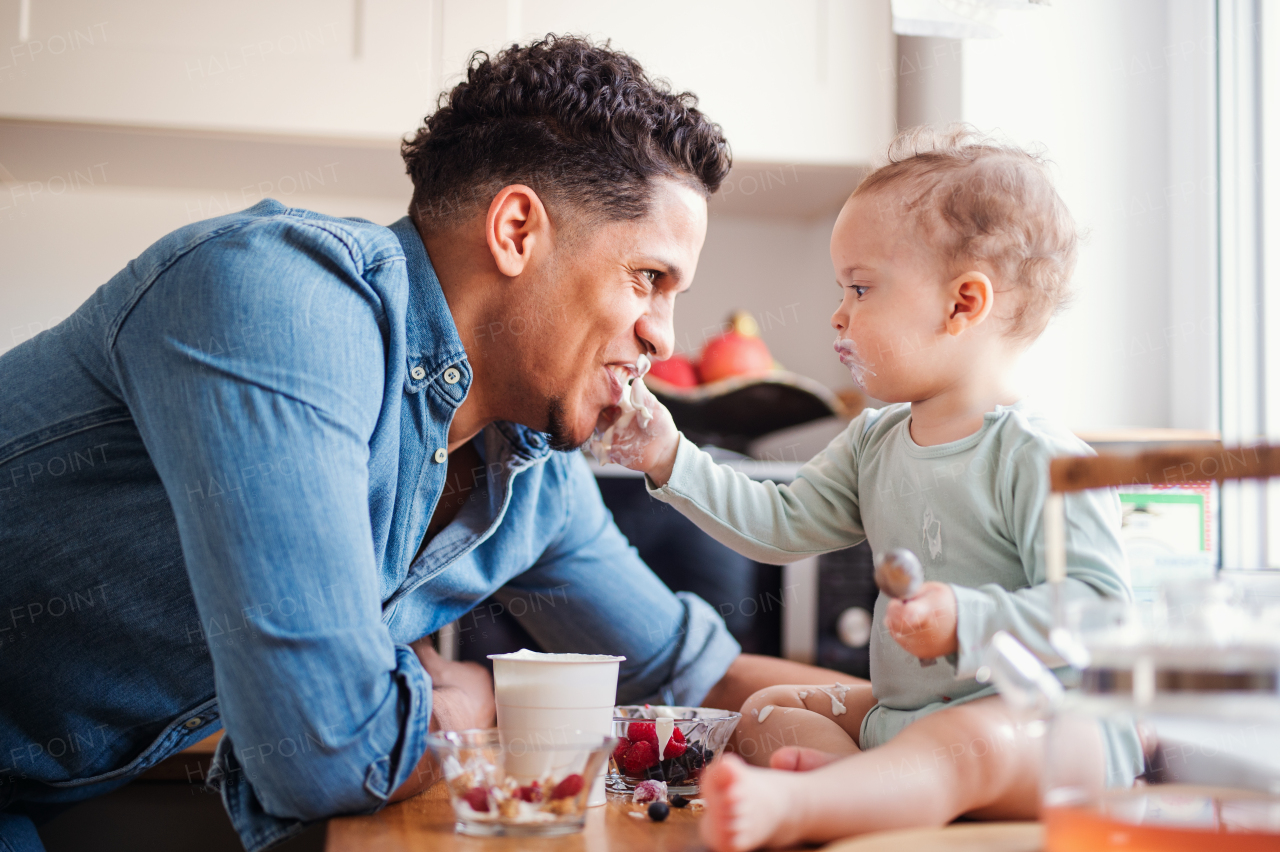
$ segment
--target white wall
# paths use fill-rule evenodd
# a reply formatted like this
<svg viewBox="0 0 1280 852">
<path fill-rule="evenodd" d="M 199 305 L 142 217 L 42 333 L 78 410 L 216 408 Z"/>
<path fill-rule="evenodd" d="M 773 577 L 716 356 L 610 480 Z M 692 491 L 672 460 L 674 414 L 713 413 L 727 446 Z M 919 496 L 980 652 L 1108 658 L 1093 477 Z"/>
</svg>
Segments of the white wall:
<svg viewBox="0 0 1280 852">
<path fill-rule="evenodd" d="M 1212 160 L 1211 4 L 1200 0 L 1062 0 L 1052 6 L 1003 17 L 1003 39 L 965 41 L 963 57 L 963 116 L 983 130 L 998 130 L 1021 144 L 1042 143 L 1053 161 L 1060 192 L 1088 235 L 1076 270 L 1076 301 L 1031 349 L 1025 361 L 1025 384 L 1038 405 L 1080 430 L 1130 426 L 1216 429 Z"/>
<path fill-rule="evenodd" d="M 0 353 L 67 317 L 97 288 L 162 235 L 193 221 L 226 211 L 213 209 L 217 195 L 209 191 L 100 187 L 55 195 L 42 193 L 34 199 L 21 200 L 0 212 L 0 256 L 5 257 L 0 285 Z M 304 198 L 283 200 L 316 211 L 389 223 L 404 215 L 407 200 L 309 195 Z M 12 202 L 4 186 L 0 188 L 6 201 Z"/>
<path fill-rule="evenodd" d="M 1022 144 L 1046 147 L 1062 195 L 1087 234 L 1075 278 L 1076 298 L 1023 359 L 1022 386 L 1035 404 L 1080 431 L 1132 427 L 1217 429 L 1217 373 L 1212 4 L 1205 0 L 1062 0 L 1048 8 L 1003 16 L 1003 39 L 964 41 L 962 52 L 962 119 Z M 762 335 L 782 364 L 837 388 L 850 386 L 848 374 L 831 358 L 829 318 L 837 299 L 827 249 L 833 216 L 817 219 L 713 218 L 693 291 L 681 298 L 676 323 L 678 347 L 695 352 L 735 307 L 750 310 L 762 319 Z M 899 68 L 904 75 L 936 73 L 917 57 Z"/>
<path fill-rule="evenodd" d="M 828 323 L 840 296 L 829 260 L 828 243 L 835 216 L 811 220 L 713 216 L 692 289 L 678 298 L 675 324 L 677 349 L 695 358 L 707 340 L 719 334 L 728 315 L 735 309 L 751 311 L 760 323 L 762 336 L 775 358 L 788 369 L 812 377 L 836 389 L 853 385 L 847 372 L 835 358 L 830 347 L 835 334 Z"/>
</svg>

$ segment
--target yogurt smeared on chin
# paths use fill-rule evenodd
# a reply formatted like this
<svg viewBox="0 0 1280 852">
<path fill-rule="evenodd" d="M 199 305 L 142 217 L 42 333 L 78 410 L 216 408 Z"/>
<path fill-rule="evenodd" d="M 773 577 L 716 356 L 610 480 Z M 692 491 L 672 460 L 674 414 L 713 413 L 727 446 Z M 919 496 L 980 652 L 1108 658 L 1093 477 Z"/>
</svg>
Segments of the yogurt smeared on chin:
<svg viewBox="0 0 1280 852">
<path fill-rule="evenodd" d="M 630 446 L 631 441 L 615 441 L 615 436 L 627 433 L 635 420 L 642 431 L 647 427 L 654 417 L 651 410 L 633 400 L 637 384 L 643 386 L 642 379 L 650 369 L 651 361 L 645 354 L 639 354 L 635 366 L 636 375 L 623 386 L 622 395 L 617 405 L 621 412 L 617 420 L 602 432 L 597 430 L 588 444 L 588 449 L 600 464 L 612 462 L 624 464 L 629 457 L 638 457 L 639 448 Z"/>
<path fill-rule="evenodd" d="M 866 363 L 859 354 L 852 340 L 838 337 L 835 341 L 834 348 L 841 362 L 850 371 L 855 384 L 866 390 L 865 379 L 867 375 L 873 376 L 877 375 Z"/>
</svg>

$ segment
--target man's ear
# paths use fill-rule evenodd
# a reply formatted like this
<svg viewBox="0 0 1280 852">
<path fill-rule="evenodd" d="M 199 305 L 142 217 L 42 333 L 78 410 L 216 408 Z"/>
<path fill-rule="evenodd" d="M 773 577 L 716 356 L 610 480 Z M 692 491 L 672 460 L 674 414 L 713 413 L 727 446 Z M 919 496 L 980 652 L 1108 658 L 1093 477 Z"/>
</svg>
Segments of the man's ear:
<svg viewBox="0 0 1280 852">
<path fill-rule="evenodd" d="M 514 184 L 502 188 L 492 200 L 485 221 L 485 235 L 487 244 L 499 271 L 507 277 L 516 277 L 525 270 L 535 248 L 549 242 L 550 221 L 543 203 L 535 191 L 524 185 Z"/>
<path fill-rule="evenodd" d="M 948 300 L 948 316 L 944 323 L 948 334 L 955 336 L 982 323 L 992 311 L 994 304 L 994 288 L 988 276 L 980 271 L 970 270 L 955 277 L 947 286 Z"/>
</svg>

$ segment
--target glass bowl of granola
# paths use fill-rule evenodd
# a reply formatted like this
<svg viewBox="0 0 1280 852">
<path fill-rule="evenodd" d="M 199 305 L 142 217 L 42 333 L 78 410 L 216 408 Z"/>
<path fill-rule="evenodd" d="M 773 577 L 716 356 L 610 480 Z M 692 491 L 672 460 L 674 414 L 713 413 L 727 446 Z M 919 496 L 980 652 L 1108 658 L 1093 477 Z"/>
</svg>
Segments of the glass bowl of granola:
<svg viewBox="0 0 1280 852">
<path fill-rule="evenodd" d="M 700 778 L 705 767 L 724 748 L 741 717 L 740 713 L 700 707 L 647 705 L 627 705 L 614 708 L 613 732 L 617 740 L 610 756 L 610 773 L 605 784 L 614 793 L 630 793 L 641 782 L 649 780 L 665 782 L 669 793 L 689 796 L 698 794 Z"/>
<path fill-rule="evenodd" d="M 604 769 L 617 740 L 612 737 L 594 737 L 571 742 L 531 740 L 503 736 L 497 728 L 439 732 L 429 737 L 428 743 L 444 774 L 459 833 L 481 836 L 556 836 L 582 831 L 586 816 L 591 785 Z"/>
</svg>

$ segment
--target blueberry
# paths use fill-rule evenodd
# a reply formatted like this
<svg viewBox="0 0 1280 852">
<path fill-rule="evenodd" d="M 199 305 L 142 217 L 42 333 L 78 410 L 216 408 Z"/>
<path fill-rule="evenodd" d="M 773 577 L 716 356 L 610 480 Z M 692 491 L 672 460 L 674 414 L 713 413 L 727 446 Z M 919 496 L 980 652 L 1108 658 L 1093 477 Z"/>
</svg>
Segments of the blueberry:
<svg viewBox="0 0 1280 852">
<path fill-rule="evenodd" d="M 670 809 L 666 802 L 657 801 L 650 804 L 648 808 L 648 815 L 651 820 L 655 822 L 662 822 L 669 816 Z"/>
<path fill-rule="evenodd" d="M 679 784 L 688 777 L 689 771 L 687 767 L 680 763 L 674 763 L 666 772 L 668 784 Z"/>
<path fill-rule="evenodd" d="M 654 766 L 648 767 L 645 771 L 645 779 L 649 780 L 666 781 L 666 775 L 661 764 L 655 764 Z"/>
<path fill-rule="evenodd" d="M 672 796 L 670 802 L 671 806 L 682 809 L 688 806 L 690 800 L 683 796 L 678 794 Z"/>
</svg>

